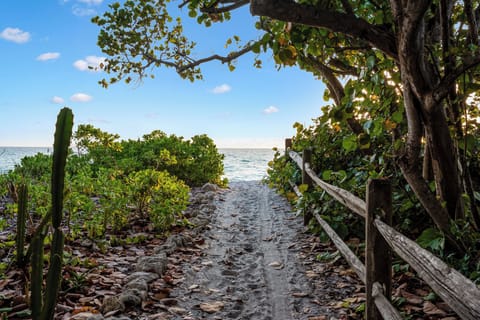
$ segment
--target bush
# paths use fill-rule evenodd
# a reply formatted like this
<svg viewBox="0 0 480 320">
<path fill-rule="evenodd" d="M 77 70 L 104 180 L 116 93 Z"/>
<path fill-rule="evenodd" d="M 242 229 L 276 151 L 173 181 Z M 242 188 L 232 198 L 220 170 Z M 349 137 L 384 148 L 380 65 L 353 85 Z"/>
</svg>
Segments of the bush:
<svg viewBox="0 0 480 320">
<path fill-rule="evenodd" d="M 164 230 L 174 225 L 177 219 L 186 208 L 188 203 L 189 195 L 189 188 L 182 182 L 165 171 L 157 171 L 150 169 L 134 172 L 129 175 L 127 181 L 130 188 L 128 196 L 129 203 L 134 206 L 138 214 L 144 218 L 148 216 L 157 229 Z"/>
</svg>

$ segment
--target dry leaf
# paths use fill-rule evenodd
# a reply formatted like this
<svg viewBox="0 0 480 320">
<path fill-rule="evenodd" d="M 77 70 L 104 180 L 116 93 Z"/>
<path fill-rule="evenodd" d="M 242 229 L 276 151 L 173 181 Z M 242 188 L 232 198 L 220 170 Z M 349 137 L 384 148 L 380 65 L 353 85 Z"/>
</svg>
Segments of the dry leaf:
<svg viewBox="0 0 480 320">
<path fill-rule="evenodd" d="M 305 297 L 309 295 L 308 293 L 300 292 L 296 292 L 291 295 L 295 297 L 301 297 L 299 298 L 304 297 Z"/>
<path fill-rule="evenodd" d="M 280 270 L 284 268 L 284 265 L 281 263 L 277 261 L 273 261 L 275 262 L 270 263 L 269 266 L 277 270 Z"/>
<path fill-rule="evenodd" d="M 224 303 L 220 301 L 215 301 L 213 302 L 205 303 L 201 303 L 200 305 L 200 309 L 205 312 L 210 313 L 214 313 L 219 311 L 223 309 L 224 305 Z"/>
<path fill-rule="evenodd" d="M 426 314 L 431 315 L 446 316 L 446 312 L 442 310 L 437 307 L 432 303 L 428 301 L 426 301 L 423 306 L 423 312 Z"/>
<path fill-rule="evenodd" d="M 406 300 L 408 303 L 416 305 L 422 305 L 423 301 L 424 302 L 423 298 L 408 292 L 402 290 L 401 292 L 401 296 L 403 296 Z"/>
</svg>

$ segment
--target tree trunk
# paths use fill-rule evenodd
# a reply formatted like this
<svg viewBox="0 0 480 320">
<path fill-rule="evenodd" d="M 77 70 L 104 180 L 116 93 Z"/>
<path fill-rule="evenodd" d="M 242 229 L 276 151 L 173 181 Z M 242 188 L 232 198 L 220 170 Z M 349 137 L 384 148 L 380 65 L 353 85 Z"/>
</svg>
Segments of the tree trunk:
<svg viewBox="0 0 480 320">
<path fill-rule="evenodd" d="M 456 157 L 456 153 L 450 133 L 446 118 L 442 110 L 437 107 L 435 111 L 428 113 L 425 120 L 426 138 L 430 146 L 430 150 L 432 158 L 432 164 L 437 191 L 441 201 L 446 202 L 446 208 L 451 219 L 460 219 L 464 218 L 464 213 L 461 195 L 462 191 L 459 177 L 458 164 Z"/>
</svg>

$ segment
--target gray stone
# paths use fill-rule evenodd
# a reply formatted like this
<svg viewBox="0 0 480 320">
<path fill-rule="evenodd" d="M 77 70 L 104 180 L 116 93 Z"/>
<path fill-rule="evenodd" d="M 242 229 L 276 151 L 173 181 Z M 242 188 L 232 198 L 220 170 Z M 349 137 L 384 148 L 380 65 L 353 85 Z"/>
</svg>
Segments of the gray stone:
<svg viewBox="0 0 480 320">
<path fill-rule="evenodd" d="M 173 235 L 169 237 L 163 245 L 156 249 L 155 248 L 155 253 L 159 253 L 163 252 L 166 254 L 170 254 L 177 250 L 177 248 L 184 247 L 186 247 L 191 241 L 191 239 L 184 235 L 178 234 L 177 235 Z"/>
<path fill-rule="evenodd" d="M 126 289 L 121 293 L 118 300 L 126 306 L 136 306 L 140 305 L 142 301 L 146 300 L 146 299 L 148 295 L 147 291 L 143 291 L 135 289 Z"/>
<path fill-rule="evenodd" d="M 119 310 L 124 311 L 125 307 L 124 303 L 120 301 L 120 299 L 116 296 L 108 296 L 104 298 L 101 308 L 102 313 L 107 313 L 113 311 Z"/>
<path fill-rule="evenodd" d="M 211 191 L 215 192 L 219 190 L 220 188 L 216 185 L 211 183 L 207 183 L 205 184 L 201 187 L 202 191 L 207 192 L 207 191 Z"/>
<path fill-rule="evenodd" d="M 124 286 L 124 290 L 127 289 L 135 289 L 141 291 L 148 291 L 148 286 L 147 282 L 143 279 L 136 279 L 129 282 Z"/>
<path fill-rule="evenodd" d="M 161 253 L 151 256 L 145 256 L 138 259 L 136 266 L 136 271 L 153 272 L 161 276 L 166 270 L 168 261 L 165 253 Z"/>
<path fill-rule="evenodd" d="M 127 283 L 140 279 L 144 280 L 148 283 L 153 281 L 159 278 L 159 276 L 157 273 L 138 271 L 140 272 L 135 272 L 131 274 L 124 279 L 124 282 Z"/>
</svg>

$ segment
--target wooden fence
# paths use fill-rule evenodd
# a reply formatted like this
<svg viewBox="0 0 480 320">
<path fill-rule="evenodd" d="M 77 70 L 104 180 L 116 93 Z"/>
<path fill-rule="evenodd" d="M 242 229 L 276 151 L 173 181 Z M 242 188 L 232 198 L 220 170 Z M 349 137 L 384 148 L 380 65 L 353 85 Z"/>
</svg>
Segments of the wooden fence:
<svg viewBox="0 0 480 320">
<path fill-rule="evenodd" d="M 386 319 L 390 320 L 402 319 L 400 314 L 391 303 L 392 262 L 392 250 L 413 268 L 417 273 L 433 290 L 442 299 L 464 320 L 480 320 L 480 288 L 456 270 L 451 268 L 440 259 L 391 227 L 392 213 L 391 188 L 389 181 L 381 179 L 373 179 L 368 182 L 366 190 L 366 202 L 347 191 L 330 184 L 320 179 L 310 167 L 311 151 L 305 150 L 302 156 L 290 150 L 292 141 L 288 138 L 285 143 L 287 156 L 295 162 L 302 171 L 302 182 L 310 187 L 315 184 L 320 187 L 335 199 L 365 219 L 366 233 L 365 266 L 319 214 L 305 213 L 304 218 L 305 224 L 314 217 L 322 227 L 349 264 L 366 286 L 366 320 Z M 290 184 L 297 195 L 301 196 L 299 189 L 294 183 Z"/>
</svg>

